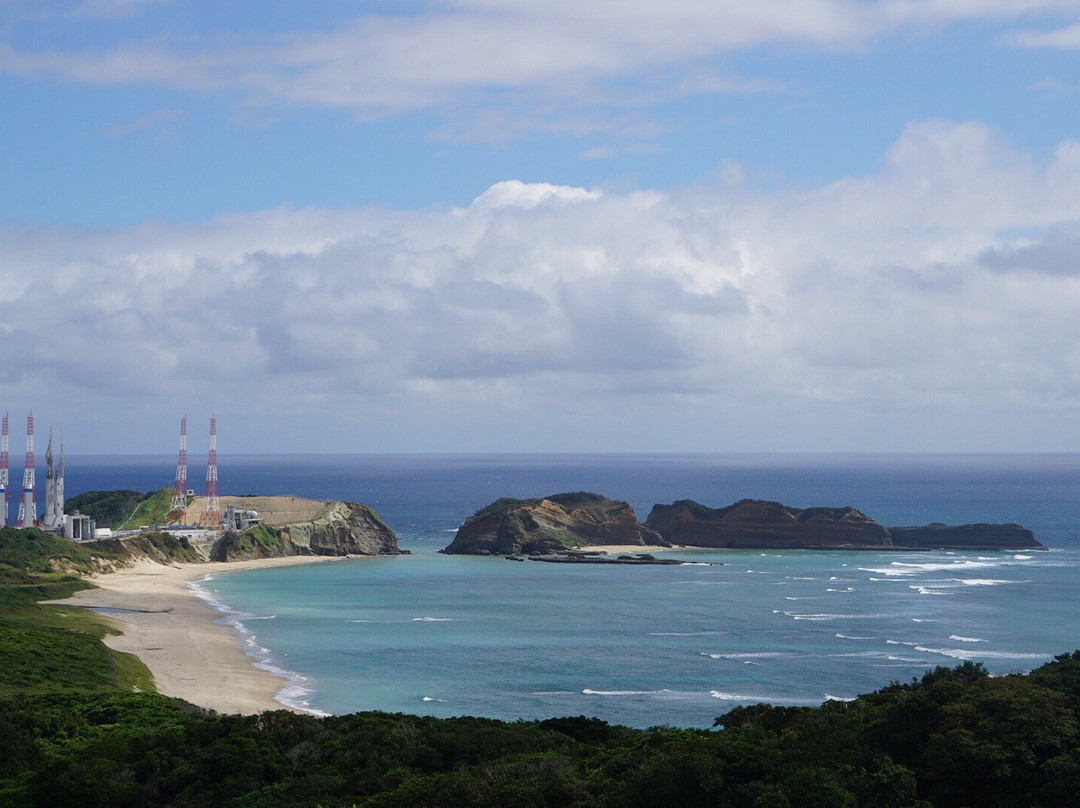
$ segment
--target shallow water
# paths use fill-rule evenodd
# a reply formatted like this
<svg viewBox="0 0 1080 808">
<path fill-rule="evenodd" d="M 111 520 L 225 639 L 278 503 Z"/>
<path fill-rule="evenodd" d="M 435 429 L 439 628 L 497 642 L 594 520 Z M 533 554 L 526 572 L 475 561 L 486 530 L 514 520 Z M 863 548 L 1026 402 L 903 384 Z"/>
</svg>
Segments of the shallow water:
<svg viewBox="0 0 1080 808">
<path fill-rule="evenodd" d="M 360 500 L 375 506 L 396 530 L 409 556 L 232 573 L 202 584 L 207 595 L 236 610 L 230 617 L 263 667 L 293 674 L 283 699 L 322 713 L 377 709 L 447 716 L 469 714 L 509 719 L 585 714 L 636 726 L 663 724 L 706 726 L 727 708 L 744 703 L 817 704 L 828 698 L 846 698 L 965 659 L 981 660 L 993 672 L 1022 671 L 1080 645 L 1074 623 L 1078 608 L 1080 456 L 582 457 L 354 457 L 235 460 L 222 489 L 239 493 L 293 493 Z M 886 524 L 1015 520 L 1031 528 L 1052 551 L 1020 553 L 934 553 L 682 551 L 677 556 L 724 566 L 641 567 L 539 564 L 439 555 L 462 519 L 497 496 L 536 496 L 571 490 L 592 490 L 632 502 L 643 518 L 651 504 L 689 496 L 714 507 L 748 495 L 797 505 L 853 505 Z"/>
</svg>

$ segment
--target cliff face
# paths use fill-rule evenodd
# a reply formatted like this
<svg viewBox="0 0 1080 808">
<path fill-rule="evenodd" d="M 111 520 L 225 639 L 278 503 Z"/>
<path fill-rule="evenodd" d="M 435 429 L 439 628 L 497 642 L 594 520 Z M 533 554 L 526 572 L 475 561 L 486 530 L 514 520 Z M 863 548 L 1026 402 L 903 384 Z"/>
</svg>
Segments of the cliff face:
<svg viewBox="0 0 1080 808">
<path fill-rule="evenodd" d="M 889 528 L 894 544 L 899 548 L 931 549 L 1012 550 L 1046 550 L 1045 546 L 1036 540 L 1032 531 L 1017 524 L 971 524 L 951 526 L 939 523 L 922 526 Z"/>
<path fill-rule="evenodd" d="M 310 521 L 279 526 L 257 525 L 239 533 L 229 532 L 215 543 L 211 551 L 211 560 L 220 561 L 300 555 L 321 555 L 334 556 L 357 555 L 395 555 L 400 553 L 395 534 L 372 509 L 365 505 L 341 502 L 331 502 L 324 505 Z"/>
<path fill-rule="evenodd" d="M 605 544 L 634 545 L 640 546 L 661 544 L 662 540 L 653 532 L 640 524 L 632 507 L 626 502 L 616 501 L 591 493 L 556 494 L 542 499 L 500 499 L 469 517 L 459 529 L 453 541 L 443 552 L 450 554 L 507 555 L 556 552 L 571 547 Z"/>
<path fill-rule="evenodd" d="M 888 549 L 893 546 L 886 528 L 852 507 L 795 509 L 774 502 L 743 500 L 725 508 L 713 509 L 689 500 L 681 500 L 669 506 L 655 505 L 644 524 L 658 532 L 668 543 L 719 548 L 772 549 L 779 548 L 834 549 L 869 548 Z"/>
<path fill-rule="evenodd" d="M 772 502 L 744 500 L 721 509 L 712 509 L 689 500 L 682 500 L 667 506 L 655 505 L 645 523 L 670 543 L 715 548 L 771 549 L 965 549 L 976 550 L 1047 549 L 1034 538 L 1032 531 L 1015 524 L 975 524 L 951 526 L 937 523 L 928 526 L 886 528 L 853 508 L 822 508 L 796 509 Z"/>
</svg>

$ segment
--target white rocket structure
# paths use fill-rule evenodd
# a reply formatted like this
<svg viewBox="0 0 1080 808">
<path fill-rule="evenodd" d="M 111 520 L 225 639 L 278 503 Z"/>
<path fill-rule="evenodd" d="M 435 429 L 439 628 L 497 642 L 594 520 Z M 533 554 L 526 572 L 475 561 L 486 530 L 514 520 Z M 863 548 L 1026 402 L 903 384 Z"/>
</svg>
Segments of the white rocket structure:
<svg viewBox="0 0 1080 808">
<path fill-rule="evenodd" d="M 46 453 L 47 474 L 46 487 L 46 507 L 43 526 L 47 529 L 60 529 L 64 527 L 64 452 L 62 438 L 60 448 L 60 456 L 58 465 L 54 466 L 51 432 Z"/>
<path fill-rule="evenodd" d="M 34 421 L 32 411 L 27 420 L 27 447 L 24 468 L 22 498 L 20 504 L 16 526 L 20 528 L 28 526 L 33 526 L 36 520 L 36 509 L 35 488 L 36 484 L 34 450 Z"/>
<path fill-rule="evenodd" d="M 7 492 L 9 480 L 9 414 L 5 413 L 2 420 L 2 434 L 0 434 L 0 527 L 8 527 L 8 505 Z"/>
</svg>

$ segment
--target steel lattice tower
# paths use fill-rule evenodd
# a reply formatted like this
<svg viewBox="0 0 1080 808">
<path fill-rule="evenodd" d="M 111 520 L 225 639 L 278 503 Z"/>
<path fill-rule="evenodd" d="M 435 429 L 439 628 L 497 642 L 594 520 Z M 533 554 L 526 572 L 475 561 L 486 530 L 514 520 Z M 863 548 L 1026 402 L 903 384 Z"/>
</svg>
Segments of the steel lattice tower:
<svg viewBox="0 0 1080 808">
<path fill-rule="evenodd" d="M 9 481 L 9 414 L 5 413 L 2 420 L 2 433 L 0 433 L 0 527 L 8 527 L 8 496 L 7 492 Z"/>
<path fill-rule="evenodd" d="M 216 418 L 211 416 L 210 423 L 209 452 L 207 466 L 205 492 L 205 505 L 199 526 L 217 529 L 220 525 L 221 518 L 218 483 Z"/>
<path fill-rule="evenodd" d="M 34 421 L 32 411 L 27 420 L 27 447 L 24 466 L 23 489 L 16 526 L 20 528 L 33 525 L 36 519 L 35 482 L 34 436 Z"/>
<path fill-rule="evenodd" d="M 178 461 L 173 489 L 173 494 L 170 511 L 167 519 L 171 522 L 186 522 L 187 498 L 187 441 L 186 414 L 180 421 L 180 441 Z"/>
</svg>

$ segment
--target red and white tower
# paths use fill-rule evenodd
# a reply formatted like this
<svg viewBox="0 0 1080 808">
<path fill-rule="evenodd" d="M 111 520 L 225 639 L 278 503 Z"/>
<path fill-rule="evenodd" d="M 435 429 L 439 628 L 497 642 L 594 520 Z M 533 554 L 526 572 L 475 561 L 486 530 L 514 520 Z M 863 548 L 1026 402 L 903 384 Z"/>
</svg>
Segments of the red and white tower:
<svg viewBox="0 0 1080 808">
<path fill-rule="evenodd" d="M 36 520 L 35 479 L 34 436 L 34 421 L 32 411 L 27 420 L 27 447 L 24 466 L 23 491 L 16 526 L 20 528 L 33 525 Z"/>
<path fill-rule="evenodd" d="M 212 416 L 210 420 L 209 452 L 207 466 L 205 490 L 205 506 L 200 522 L 201 527 L 217 529 L 220 525 L 222 516 L 220 510 L 217 459 L 217 441 L 216 418 Z"/>
<path fill-rule="evenodd" d="M 182 523 L 186 522 L 187 498 L 187 441 L 186 414 L 180 421 L 180 441 L 178 462 L 175 476 L 171 506 L 167 521 Z"/>
<path fill-rule="evenodd" d="M 2 420 L 2 433 L 0 433 L 0 527 L 8 527 L 8 496 L 7 492 L 9 481 L 9 414 L 5 413 Z"/>
</svg>

